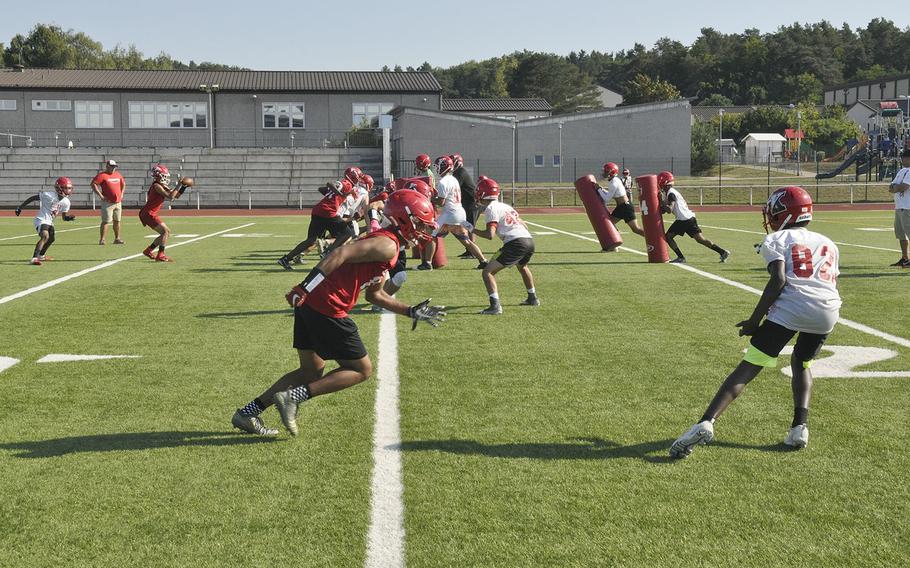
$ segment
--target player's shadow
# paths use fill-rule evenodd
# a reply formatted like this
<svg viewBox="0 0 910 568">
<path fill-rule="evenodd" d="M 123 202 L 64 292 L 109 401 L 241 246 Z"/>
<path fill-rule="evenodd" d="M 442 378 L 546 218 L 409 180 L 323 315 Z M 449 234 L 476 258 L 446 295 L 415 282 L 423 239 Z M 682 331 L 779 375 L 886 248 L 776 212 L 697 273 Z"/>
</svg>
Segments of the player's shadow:
<svg viewBox="0 0 910 568">
<path fill-rule="evenodd" d="M 626 445 L 599 438 L 569 438 L 565 443 L 553 442 L 536 442 L 493 444 L 487 444 L 471 440 L 429 440 L 407 441 L 400 444 L 400 449 L 404 451 L 433 451 L 464 455 L 479 455 L 493 458 L 516 459 L 563 460 L 639 459 L 653 463 L 665 463 L 673 461 L 666 453 L 673 440 L 663 440 Z"/>
<path fill-rule="evenodd" d="M 903 273 L 899 272 L 883 272 L 861 273 L 848 273 L 842 272 L 838 275 L 838 279 L 861 279 L 899 277 L 906 277 L 906 272 Z"/>
<path fill-rule="evenodd" d="M 0 450 L 12 451 L 14 457 L 25 458 L 43 458 L 56 457 L 78 453 L 89 453 L 119 451 L 136 451 L 166 448 L 193 447 L 217 447 L 271 443 L 279 440 L 275 438 L 245 435 L 223 431 L 166 431 L 156 432 L 124 433 L 69 437 L 46 440 L 13 442 L 0 444 Z"/>
<path fill-rule="evenodd" d="M 233 319 L 262 316 L 277 315 L 293 316 L 293 311 L 288 308 L 283 309 L 247 311 L 241 312 L 215 312 L 198 314 L 194 317 L 202 318 L 221 319 Z"/>
</svg>

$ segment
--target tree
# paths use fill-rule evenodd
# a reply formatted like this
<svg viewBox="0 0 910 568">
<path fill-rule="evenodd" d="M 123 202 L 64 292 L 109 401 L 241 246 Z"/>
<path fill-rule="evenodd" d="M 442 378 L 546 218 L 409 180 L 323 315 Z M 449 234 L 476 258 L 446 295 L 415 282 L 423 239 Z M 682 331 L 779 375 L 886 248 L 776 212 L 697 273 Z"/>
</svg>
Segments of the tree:
<svg viewBox="0 0 910 568">
<path fill-rule="evenodd" d="M 582 73 L 564 58 L 557 55 L 525 52 L 516 56 L 518 63 L 510 79 L 508 91 L 512 97 L 543 97 L 553 106 L 554 114 L 569 113 L 584 109 L 601 108 L 597 89 L 590 77 Z"/>
<path fill-rule="evenodd" d="M 638 73 L 633 80 L 628 82 L 623 104 L 635 104 L 675 100 L 680 98 L 680 92 L 675 86 L 666 81 L 656 79 L 644 74 Z"/>
<path fill-rule="evenodd" d="M 725 96 L 718 93 L 714 93 L 704 99 L 698 103 L 698 106 L 733 106 L 733 101 Z"/>
<path fill-rule="evenodd" d="M 697 121 L 692 125 L 691 140 L 691 170 L 693 174 L 706 173 L 717 161 L 717 130 L 709 123 Z"/>
</svg>

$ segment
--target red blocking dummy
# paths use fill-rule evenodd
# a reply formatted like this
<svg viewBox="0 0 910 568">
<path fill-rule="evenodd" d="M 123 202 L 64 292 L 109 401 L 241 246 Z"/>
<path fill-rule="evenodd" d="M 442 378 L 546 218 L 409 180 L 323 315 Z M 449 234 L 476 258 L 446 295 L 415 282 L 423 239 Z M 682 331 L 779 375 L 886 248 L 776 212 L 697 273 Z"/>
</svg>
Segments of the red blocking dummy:
<svg viewBox="0 0 910 568">
<path fill-rule="evenodd" d="M 639 188 L 640 206 L 642 215 L 649 262 L 654 263 L 666 263 L 669 259 L 668 249 L 664 234 L 665 233 L 659 199 L 657 179 L 655 175 L 636 176 L 636 181 Z"/>
<path fill-rule="evenodd" d="M 575 181 L 575 187 L 582 200 L 590 222 L 604 251 L 609 252 L 613 251 L 623 243 L 622 237 L 610 218 L 609 212 L 597 192 L 597 182 L 593 175 L 586 175 Z"/>
</svg>

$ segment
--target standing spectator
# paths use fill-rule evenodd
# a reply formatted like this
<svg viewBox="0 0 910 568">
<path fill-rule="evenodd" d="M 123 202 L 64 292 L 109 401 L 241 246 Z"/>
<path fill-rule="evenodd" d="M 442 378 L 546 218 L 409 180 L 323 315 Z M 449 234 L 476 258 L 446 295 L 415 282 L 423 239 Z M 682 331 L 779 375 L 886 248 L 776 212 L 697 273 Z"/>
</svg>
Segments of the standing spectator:
<svg viewBox="0 0 910 568">
<path fill-rule="evenodd" d="M 629 169 L 625 167 L 622 171 L 622 177 L 621 181 L 626 189 L 627 196 L 630 202 L 634 203 L 635 201 L 632 190 L 633 188 L 634 180 Z"/>
<path fill-rule="evenodd" d="M 901 248 L 901 258 L 891 266 L 910 268 L 910 257 L 908 249 L 910 244 L 910 148 L 904 150 L 900 153 L 902 166 L 889 186 L 889 192 L 894 195 L 895 209 L 894 231 Z"/>
<path fill-rule="evenodd" d="M 122 196 L 127 185 L 122 175 L 117 171 L 118 164 L 115 160 L 110 159 L 105 162 L 104 171 L 99 173 L 93 178 L 91 185 L 93 192 L 102 200 L 101 213 L 100 236 L 99 245 L 104 245 L 108 226 L 112 221 L 115 239 L 114 244 L 125 244 L 121 237 L 121 231 Z"/>
<path fill-rule="evenodd" d="M 459 183 L 461 190 L 461 205 L 465 212 L 468 222 L 473 225 L 476 221 L 478 213 L 475 198 L 476 185 L 470 174 L 464 166 L 464 161 L 462 156 L 456 153 L 450 156 L 454 165 L 453 175 Z M 457 258 L 466 259 L 472 259 L 473 255 L 467 250 Z M 470 240 L 474 241 L 474 235 L 472 232 Z"/>
</svg>

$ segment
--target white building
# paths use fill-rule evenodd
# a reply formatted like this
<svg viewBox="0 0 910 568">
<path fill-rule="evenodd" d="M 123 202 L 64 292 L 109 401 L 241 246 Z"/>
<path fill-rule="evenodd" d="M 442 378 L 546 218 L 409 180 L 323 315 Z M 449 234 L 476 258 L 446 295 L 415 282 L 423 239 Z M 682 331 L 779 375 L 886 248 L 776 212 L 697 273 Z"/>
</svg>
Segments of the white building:
<svg viewBox="0 0 910 568">
<path fill-rule="evenodd" d="M 744 137 L 742 141 L 745 147 L 745 159 L 750 162 L 763 161 L 767 160 L 769 152 L 773 161 L 781 161 L 787 144 L 787 139 L 782 135 L 775 133 L 750 133 Z"/>
</svg>

